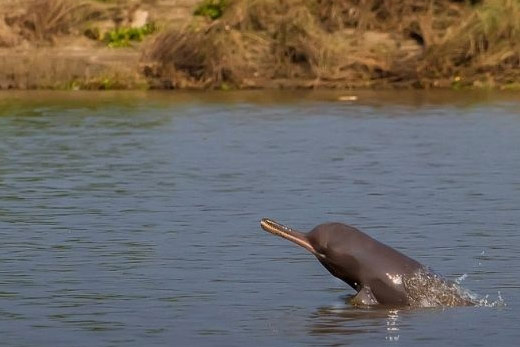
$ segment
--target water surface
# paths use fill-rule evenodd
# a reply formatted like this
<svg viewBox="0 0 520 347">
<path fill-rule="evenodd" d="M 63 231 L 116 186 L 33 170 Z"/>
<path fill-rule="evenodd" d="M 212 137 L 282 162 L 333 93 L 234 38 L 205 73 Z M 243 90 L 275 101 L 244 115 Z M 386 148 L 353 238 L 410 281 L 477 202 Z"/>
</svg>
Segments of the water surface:
<svg viewBox="0 0 520 347">
<path fill-rule="evenodd" d="M 0 93 L 0 335 L 7 346 L 241 346 L 441 345 L 460 346 L 514 345 L 519 339 L 520 297 L 520 99 L 486 94 L 436 93 L 361 93 L 357 102 L 336 102 L 338 93 L 203 93 L 148 93 L 82 94 Z M 453 279 L 467 273 L 462 285 L 494 304 L 500 292 L 505 303 L 490 307 L 407 310 L 364 310 L 350 307 L 345 298 L 354 291 L 328 274 L 309 253 L 259 229 L 259 219 L 267 216 L 304 231 L 326 220 L 349 223 Z"/>
</svg>

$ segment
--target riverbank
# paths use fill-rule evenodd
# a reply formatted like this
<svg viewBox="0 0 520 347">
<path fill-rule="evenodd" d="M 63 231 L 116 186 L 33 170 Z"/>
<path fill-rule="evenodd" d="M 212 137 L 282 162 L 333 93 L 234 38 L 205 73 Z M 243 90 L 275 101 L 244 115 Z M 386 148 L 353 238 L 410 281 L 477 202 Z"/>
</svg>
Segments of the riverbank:
<svg viewBox="0 0 520 347">
<path fill-rule="evenodd" d="M 86 0 L 81 2 L 69 0 L 6 0 L 0 7 L 0 89 L 184 89 L 327 88 L 344 89 L 433 88 L 520 89 L 520 0 L 453 1 L 449 0 L 425 1 L 400 0 L 390 3 L 376 1 L 232 0 L 184 1 L 166 0 Z"/>
<path fill-rule="evenodd" d="M 118 89 L 150 89 L 150 84 L 143 72 L 142 56 L 147 44 L 162 30 L 171 30 L 183 26 L 192 16 L 197 0 L 53 0 L 3 0 L 0 4 L 0 89 L 22 89 L 93 90 Z"/>
</svg>

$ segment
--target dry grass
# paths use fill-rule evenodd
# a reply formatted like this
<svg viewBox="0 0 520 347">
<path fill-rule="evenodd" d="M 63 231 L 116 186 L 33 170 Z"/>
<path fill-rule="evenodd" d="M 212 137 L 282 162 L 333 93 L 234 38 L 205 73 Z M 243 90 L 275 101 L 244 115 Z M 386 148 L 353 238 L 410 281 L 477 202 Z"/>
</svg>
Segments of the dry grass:
<svg viewBox="0 0 520 347">
<path fill-rule="evenodd" d="M 3 38 L 8 34 L 17 36 L 17 42 L 24 40 L 29 43 L 33 43 L 54 42 L 57 37 L 71 35 L 82 35 L 85 24 L 93 20 L 100 19 L 107 17 L 107 11 L 108 5 L 98 2 L 90 0 L 21 0 L 17 6 L 12 4 L 9 6 L 0 3 L 0 45 Z"/>
<path fill-rule="evenodd" d="M 228 0 L 220 18 L 215 20 L 197 17 L 181 29 L 166 30 L 158 35 L 154 42 L 144 47 L 143 59 L 146 74 L 156 87 L 183 88 L 197 88 L 314 87 L 336 87 L 341 88 L 391 86 L 412 86 L 417 87 L 513 84 L 520 79 L 520 0 L 245 0 Z M 22 12 L 11 14 L 2 10 L 0 2 L 0 47 L 11 47 L 24 40 L 34 46 L 65 42 L 57 39 L 61 36 L 81 34 L 89 21 L 102 18 L 114 20 L 115 11 L 126 12 L 129 3 L 86 0 L 24 0 L 26 4 Z"/>
<path fill-rule="evenodd" d="M 254 58 L 255 51 L 261 56 L 265 46 L 265 41 L 260 37 L 227 28 L 220 23 L 216 23 L 203 30 L 191 27 L 179 32 L 175 31 L 162 33 L 155 41 L 151 50 L 147 55 L 147 60 L 159 62 L 155 73 L 167 77 L 172 87 L 182 88 L 184 87 L 203 88 L 226 81 L 234 82 L 240 80 L 243 76 L 255 73 L 254 67 L 262 64 Z"/>
<path fill-rule="evenodd" d="M 469 1 L 443 0 L 317 0 L 313 1 L 295 0 L 233 0 L 217 21 L 199 21 L 181 30 L 167 32 L 157 39 L 146 55 L 155 76 L 163 77 L 171 87 L 182 87 L 187 79 L 190 87 L 208 88 L 231 84 L 237 87 L 265 86 L 267 80 L 284 87 L 283 81 L 291 80 L 293 85 L 302 86 L 354 87 L 383 85 L 387 84 L 418 87 L 441 86 L 465 85 L 495 76 L 505 83 L 514 83 L 520 74 L 520 0 L 480 0 Z M 462 80 L 460 76 L 473 75 Z"/>
<path fill-rule="evenodd" d="M 25 13 L 19 20 L 25 37 L 32 40 L 52 40 L 55 36 L 71 34 L 84 23 L 96 17 L 100 16 L 100 11 L 98 7 L 94 6 L 92 2 L 80 0 L 34 0 L 29 3 Z"/>
<path fill-rule="evenodd" d="M 489 83 L 495 83 L 489 79 L 492 75 L 499 79 L 501 83 L 515 83 L 520 76 L 520 0 L 487 0 L 477 6 L 473 11 L 469 12 L 457 26 L 450 28 L 440 40 L 427 51 L 425 59 L 420 67 L 426 76 L 454 76 L 458 79 L 462 78 L 465 85 L 477 82 L 482 82 L 483 78 Z"/>
<path fill-rule="evenodd" d="M 345 23 L 335 26 L 323 21 L 320 14 L 331 9 L 324 5 L 303 0 L 234 0 L 221 18 L 215 21 L 196 20 L 193 24 L 183 29 L 166 32 L 159 36 L 146 55 L 150 74 L 163 78 L 164 84 L 173 87 L 217 87 L 230 84 L 240 88 L 264 85 L 269 81 L 282 87 L 287 83 L 304 87 L 331 86 L 368 86 L 376 79 L 392 78 L 391 62 L 399 56 L 404 57 L 403 50 L 398 47 L 397 38 L 385 33 L 376 33 L 349 27 Z M 407 42 L 413 51 L 418 46 L 400 36 L 401 41 Z"/>
<path fill-rule="evenodd" d="M 0 13 L 0 48 L 3 47 L 12 47 L 17 45 L 19 41 L 18 35 L 15 34 L 11 28 L 5 22 L 4 16 Z"/>
</svg>

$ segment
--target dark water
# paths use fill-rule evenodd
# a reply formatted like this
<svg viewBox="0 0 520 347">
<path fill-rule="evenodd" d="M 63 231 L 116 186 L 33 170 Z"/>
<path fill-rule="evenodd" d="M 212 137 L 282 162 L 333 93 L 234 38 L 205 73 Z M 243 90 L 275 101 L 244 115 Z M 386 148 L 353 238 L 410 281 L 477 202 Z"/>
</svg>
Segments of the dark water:
<svg viewBox="0 0 520 347">
<path fill-rule="evenodd" d="M 516 345 L 520 337 L 520 101 L 479 95 L 451 94 L 362 94 L 355 103 L 334 102 L 335 94 L 250 94 L 230 94 L 114 94 L 1 94 L 0 99 L 0 345 L 11 346 L 322 346 L 361 345 L 499 346 Z M 345 298 L 354 292 L 332 277 L 305 251 L 260 230 L 259 219 L 265 216 L 304 230 L 324 221 L 340 221 L 352 224 L 451 278 L 467 275 L 462 285 L 488 301 L 484 307 L 406 310 L 367 310 L 351 308 Z"/>
</svg>

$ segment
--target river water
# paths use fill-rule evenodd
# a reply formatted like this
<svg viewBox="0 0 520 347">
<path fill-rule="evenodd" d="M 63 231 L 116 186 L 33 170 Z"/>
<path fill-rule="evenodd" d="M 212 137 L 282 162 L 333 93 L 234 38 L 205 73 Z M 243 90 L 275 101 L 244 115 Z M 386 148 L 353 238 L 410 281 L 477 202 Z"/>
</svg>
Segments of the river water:
<svg viewBox="0 0 520 347">
<path fill-rule="evenodd" d="M 4 346 L 341 346 L 345 345 L 462 346 L 515 345 L 520 339 L 520 99 L 484 94 L 450 93 L 359 93 L 356 101 L 338 102 L 339 93 L 243 93 L 71 93 L 0 93 L 0 335 Z M 324 221 L 348 222 L 452 279 L 463 279 L 462 285 L 483 299 L 480 307 L 397 310 L 352 308 L 346 300 L 353 291 L 331 275 L 306 251 L 259 229 L 259 220 L 266 216 L 305 231 Z"/>
</svg>

